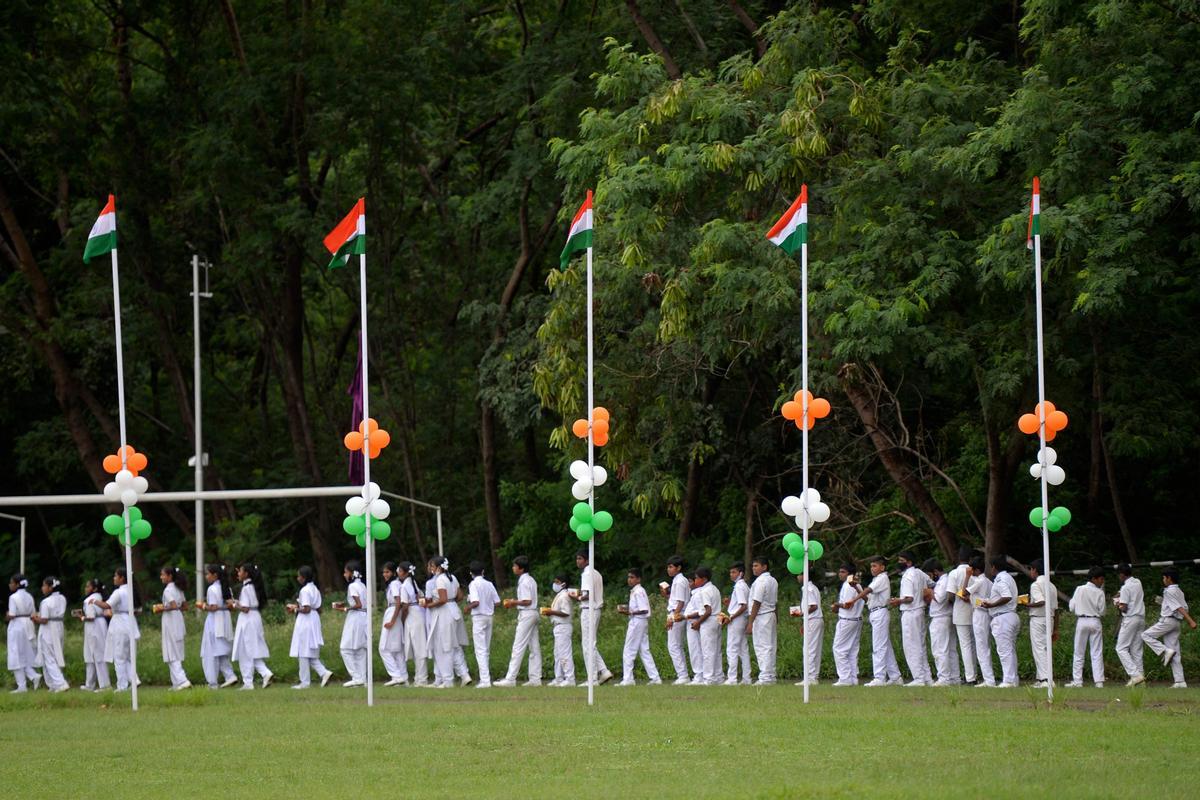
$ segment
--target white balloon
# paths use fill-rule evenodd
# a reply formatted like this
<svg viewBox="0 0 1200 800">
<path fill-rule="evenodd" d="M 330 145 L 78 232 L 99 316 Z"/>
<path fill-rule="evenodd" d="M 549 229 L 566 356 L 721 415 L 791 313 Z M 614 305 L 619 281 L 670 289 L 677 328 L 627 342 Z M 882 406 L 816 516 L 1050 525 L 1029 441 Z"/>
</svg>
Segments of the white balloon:
<svg viewBox="0 0 1200 800">
<path fill-rule="evenodd" d="M 802 497 L 805 507 L 811 508 L 820 502 L 821 498 L 820 493 L 814 488 L 809 487 L 803 494 Z"/>
<path fill-rule="evenodd" d="M 128 469 L 122 469 L 116 473 L 115 478 L 116 483 L 123 489 L 131 489 L 134 476 Z"/>
<path fill-rule="evenodd" d="M 121 497 L 121 488 L 114 482 L 108 482 L 104 488 L 103 493 L 106 500 L 113 503 L 118 502 Z"/>
<path fill-rule="evenodd" d="M 133 489 L 140 495 L 146 493 L 148 490 L 148 480 L 142 476 L 138 476 L 133 479 Z"/>
<path fill-rule="evenodd" d="M 368 483 L 367 490 L 365 496 L 368 501 L 372 501 L 379 498 L 381 493 L 379 485 L 373 481 Z"/>
<path fill-rule="evenodd" d="M 597 465 L 593 467 L 593 485 L 598 487 L 602 485 L 606 482 L 608 475 L 607 471 L 603 466 Z"/>
<path fill-rule="evenodd" d="M 830 510 L 827 504 L 819 502 L 810 508 L 810 513 L 813 521 L 817 523 L 822 523 L 827 521 L 830 516 Z"/>
<path fill-rule="evenodd" d="M 583 480 L 579 480 L 574 483 L 572 487 L 572 494 L 575 499 L 581 501 L 586 500 L 589 496 L 591 491 L 591 487 L 587 481 Z"/>
<path fill-rule="evenodd" d="M 801 508 L 801 512 L 795 516 L 795 523 L 797 528 L 801 530 L 811 529 L 812 525 L 812 520 L 807 510 Z"/>
<path fill-rule="evenodd" d="M 786 515 L 796 517 L 803 509 L 803 504 L 799 497 L 789 495 L 783 499 L 781 506 L 783 511 Z"/>
<path fill-rule="evenodd" d="M 1039 453 L 1038 461 L 1042 464 L 1047 466 L 1056 464 L 1057 455 L 1055 450 L 1049 446 L 1045 446 Z"/>
<path fill-rule="evenodd" d="M 1035 463 L 1030 466 L 1029 471 L 1030 475 L 1035 479 L 1040 479 L 1042 470 L 1042 465 L 1038 463 Z"/>
<path fill-rule="evenodd" d="M 365 513 L 366 507 L 366 501 L 360 496 L 352 496 L 346 501 L 345 509 L 348 516 L 360 516 Z"/>
<path fill-rule="evenodd" d="M 1046 478 L 1048 483 L 1056 486 L 1062 484 L 1065 480 L 1066 474 L 1064 469 L 1056 465 L 1046 466 Z"/>
<path fill-rule="evenodd" d="M 136 505 L 138 498 L 137 493 L 130 489 L 126 489 L 121 492 L 120 499 L 123 505 L 127 507 Z"/>
<path fill-rule="evenodd" d="M 570 475 L 577 480 L 582 480 L 588 476 L 588 466 L 586 461 L 580 460 L 574 460 L 570 466 Z"/>
<path fill-rule="evenodd" d="M 384 499 L 376 499 L 370 503 L 370 515 L 377 520 L 385 520 L 390 514 L 390 505 Z"/>
</svg>

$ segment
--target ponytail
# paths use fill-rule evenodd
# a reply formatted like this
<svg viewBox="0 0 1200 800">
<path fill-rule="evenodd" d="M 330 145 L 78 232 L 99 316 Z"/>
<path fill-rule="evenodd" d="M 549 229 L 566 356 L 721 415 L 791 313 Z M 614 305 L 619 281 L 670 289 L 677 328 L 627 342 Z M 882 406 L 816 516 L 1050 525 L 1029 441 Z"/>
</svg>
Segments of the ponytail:
<svg viewBox="0 0 1200 800">
<path fill-rule="evenodd" d="M 228 577 L 225 564 L 207 564 L 205 568 L 207 573 L 215 575 L 221 588 L 221 598 L 223 602 L 233 599 L 232 590 Z"/>
</svg>

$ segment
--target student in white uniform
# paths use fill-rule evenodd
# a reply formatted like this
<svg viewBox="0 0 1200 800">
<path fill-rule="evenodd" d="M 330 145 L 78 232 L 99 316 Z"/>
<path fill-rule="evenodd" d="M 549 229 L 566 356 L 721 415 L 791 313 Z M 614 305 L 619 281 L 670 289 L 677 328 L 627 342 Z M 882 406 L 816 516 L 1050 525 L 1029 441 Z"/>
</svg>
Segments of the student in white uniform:
<svg viewBox="0 0 1200 800">
<path fill-rule="evenodd" d="M 682 556 L 674 555 L 667 560 L 666 569 L 670 581 L 669 588 L 659 588 L 667 601 L 667 648 L 676 676 L 674 683 L 678 685 L 687 685 L 690 681 L 687 656 L 684 651 L 685 625 L 677 624 L 677 620 L 682 620 L 684 611 L 691 596 L 690 580 L 683 574 L 684 562 Z"/>
<path fill-rule="evenodd" d="M 168 665 L 173 691 L 181 691 L 192 686 L 183 669 L 184 649 L 186 630 L 183 610 L 187 607 L 186 592 L 187 585 L 185 575 L 175 566 L 164 566 L 160 572 L 160 579 L 163 585 L 162 602 L 153 610 L 161 616 L 162 658 Z"/>
<path fill-rule="evenodd" d="M 554 679 L 547 685 L 557 687 L 576 687 L 573 648 L 573 626 L 572 621 L 573 601 L 565 573 L 555 574 L 552 585 L 553 599 L 550 606 L 540 609 L 542 615 L 550 618 L 553 640 L 553 665 Z"/>
<path fill-rule="evenodd" d="M 1119 593 L 1114 599 L 1114 603 L 1121 615 L 1116 644 L 1116 652 L 1129 678 L 1126 686 L 1134 686 L 1144 682 L 1143 643 L 1141 636 L 1145 629 L 1145 615 L 1144 592 L 1140 580 L 1133 576 L 1131 566 L 1127 563 L 1118 564 L 1117 572 L 1121 584 Z"/>
<path fill-rule="evenodd" d="M 802 680 L 795 683 L 803 687 L 805 670 L 809 676 L 809 686 L 818 685 L 823 651 L 823 635 L 824 629 L 823 614 L 820 604 L 820 592 L 815 580 L 815 575 L 810 566 L 809 581 L 804 583 L 802 573 L 796 576 L 801 585 L 800 603 L 803 622 L 801 630 L 804 641 L 804 655 L 805 663 L 802 669 Z"/>
<path fill-rule="evenodd" d="M 1020 618 L 1016 613 L 1018 591 L 1014 580 L 1007 570 L 1007 559 L 1003 556 L 994 556 L 989 565 L 991 584 L 990 599 L 981 603 L 990 616 L 990 628 L 1002 669 L 1000 688 L 1013 688 L 1019 685 L 1016 641 L 1020 628 Z"/>
<path fill-rule="evenodd" d="M 580 587 L 576 598 L 579 602 L 582 651 L 585 673 L 590 675 L 592 680 L 601 684 L 611 680 L 613 676 L 597 647 L 598 627 L 603 609 L 604 595 L 603 577 L 589 563 L 587 549 L 580 549 L 576 554 L 576 565 L 581 571 Z"/>
<path fill-rule="evenodd" d="M 1030 565 L 1030 576 L 1032 580 L 1028 607 L 1031 650 L 1035 666 L 1036 680 L 1033 688 L 1047 688 L 1050 684 L 1052 672 L 1050 656 L 1047 652 L 1048 630 L 1046 618 L 1046 606 L 1049 605 L 1052 619 L 1049 631 L 1049 640 L 1051 644 L 1058 640 L 1059 626 L 1059 615 L 1057 589 L 1049 580 L 1041 559 L 1035 559 Z"/>
<path fill-rule="evenodd" d="M 770 573 L 769 560 L 764 556 L 757 556 L 752 560 L 751 569 L 755 577 L 750 590 L 750 607 L 748 623 L 749 632 L 753 640 L 753 649 L 758 668 L 757 685 L 770 685 L 776 683 L 777 623 L 777 607 L 778 583 Z"/>
<path fill-rule="evenodd" d="M 241 690 L 252 690 L 255 671 L 261 676 L 264 690 L 270 685 L 274 676 L 264 660 L 269 656 L 260 610 L 261 606 L 266 602 L 265 582 L 257 565 L 247 562 L 238 567 L 238 578 L 241 582 L 241 589 L 231 608 L 239 612 L 235 627 L 232 660 L 238 663 L 243 682 Z"/>
<path fill-rule="evenodd" d="M 700 639 L 702 662 L 702 684 L 711 685 L 718 685 L 724 682 L 724 675 L 720 637 L 721 627 L 718 616 L 721 609 L 721 593 L 712 581 L 712 572 L 710 568 L 701 566 L 696 571 L 697 592 L 700 596 L 700 616 L 692 624 L 697 627 Z"/>
<path fill-rule="evenodd" d="M 858 600 L 865 600 L 867 619 L 871 627 L 873 679 L 864 686 L 877 687 L 903 683 L 891 640 L 890 614 L 891 602 L 891 589 L 890 578 L 886 570 L 886 561 L 883 556 L 875 556 L 868 561 L 873 580 L 856 594 Z"/>
<path fill-rule="evenodd" d="M 689 576 L 689 589 L 691 593 L 682 615 L 683 619 L 675 624 L 684 626 L 689 666 L 692 674 L 691 683 L 698 683 L 703 669 L 700 636 L 698 629 L 693 628 L 691 623 L 700 617 L 700 598 L 696 592 L 697 584 L 694 573 Z"/>
<path fill-rule="evenodd" d="M 110 688 L 110 679 L 107 664 L 104 658 L 105 642 L 107 637 L 108 621 L 99 608 L 91 601 L 102 600 L 105 587 L 97 577 L 87 581 L 82 609 L 75 612 L 83 623 L 83 659 L 85 663 L 85 683 L 79 688 L 86 691 L 98 691 Z"/>
<path fill-rule="evenodd" d="M 429 612 L 428 623 L 428 651 L 433 660 L 434 680 L 431 688 L 442 689 L 453 687 L 455 674 L 454 663 L 454 653 L 459 641 L 457 627 L 452 609 L 456 605 L 454 591 L 448 575 L 449 565 L 448 559 L 439 555 L 431 559 L 427 566 L 431 579 L 431 589 L 421 601 Z"/>
<path fill-rule="evenodd" d="M 295 615 L 295 620 L 289 655 L 298 659 L 298 682 L 292 689 L 306 689 L 310 687 L 312 670 L 316 672 L 324 688 L 332 677 L 332 671 L 326 668 L 320 660 L 320 650 L 324 643 L 320 613 L 322 597 L 313 568 L 305 565 L 298 568 L 296 578 L 300 588 L 296 601 L 286 606 L 288 612 Z"/>
<path fill-rule="evenodd" d="M 382 566 L 381 574 L 385 588 L 385 603 L 381 625 L 378 648 L 385 670 L 390 678 L 383 686 L 407 685 L 407 670 L 404 655 L 405 641 L 404 624 L 402 619 L 401 598 L 401 584 L 396 563 L 389 561 Z"/>
<path fill-rule="evenodd" d="M 453 661 L 453 673 L 459 677 L 462 686 L 470 685 L 473 681 L 466 659 L 464 650 L 469 643 L 464 617 L 460 604 L 464 599 L 460 582 L 454 574 L 447 569 L 446 576 L 450 584 L 450 613 L 454 624 L 455 634 L 454 648 L 452 653 Z"/>
<path fill-rule="evenodd" d="M 414 565 L 406 560 L 397 564 L 397 572 L 401 581 L 400 592 L 401 621 L 403 625 L 405 644 L 405 651 L 402 663 L 402 674 L 407 675 L 407 661 L 411 659 L 413 663 L 413 682 L 415 686 L 422 687 L 428 685 L 427 610 L 419 605 L 421 594 L 417 586 Z"/>
<path fill-rule="evenodd" d="M 521 555 L 514 559 L 512 569 L 518 580 L 515 599 L 503 600 L 504 608 L 518 608 L 518 617 L 511 658 L 505 678 L 496 682 L 495 686 L 510 687 L 515 685 L 525 653 L 529 652 L 527 686 L 541 686 L 542 660 L 538 635 L 539 609 L 537 605 L 537 583 L 529 573 L 530 564 L 527 556 Z"/>
<path fill-rule="evenodd" d="M 1105 611 L 1106 603 L 1104 592 L 1104 571 L 1100 566 L 1089 568 L 1087 582 L 1077 587 L 1069 603 L 1069 609 L 1077 618 L 1075 628 L 1072 681 L 1065 686 L 1080 688 L 1083 684 L 1085 654 L 1090 654 L 1093 680 L 1097 688 L 1103 688 L 1105 678 L 1103 657 L 1102 626 L 1101 620 Z"/>
<path fill-rule="evenodd" d="M 996 684 L 991 652 L 991 617 L 988 611 L 982 604 L 990 599 L 992 590 L 992 582 L 985 572 L 985 561 L 982 555 L 973 555 L 969 563 L 971 575 L 964 591 L 972 604 L 972 625 L 976 659 L 981 679 L 976 686 L 995 688 Z"/>
<path fill-rule="evenodd" d="M 1187 688 L 1180 652 L 1180 621 L 1186 620 L 1191 629 L 1196 629 L 1197 624 L 1190 615 L 1188 606 L 1182 589 L 1178 586 L 1179 574 L 1176 569 L 1169 567 L 1162 570 L 1163 593 L 1161 597 L 1160 618 L 1158 622 L 1142 634 L 1142 640 L 1156 655 L 1160 656 L 1163 664 L 1171 667 L 1174 681 L 1173 688 Z"/>
<path fill-rule="evenodd" d="M 745 685 L 751 684 L 751 665 L 747 632 L 749 588 L 744 578 L 745 564 L 739 561 L 730 566 L 729 575 L 732 584 L 726 610 L 726 616 L 721 619 L 721 624 L 726 627 L 726 648 L 727 672 L 726 685 L 737 685 L 739 677 L 739 666 L 741 674 L 741 682 Z"/>
<path fill-rule="evenodd" d="M 40 683 L 41 678 L 34 668 L 37 655 L 35 626 L 32 619 L 35 609 L 34 600 L 27 590 L 28 581 L 23 574 L 16 573 L 9 580 L 9 595 L 6 615 L 7 629 L 7 668 L 13 673 L 17 688 L 11 693 L 22 693 L 27 691 L 27 682 L 32 680 L 35 691 Z"/>
<path fill-rule="evenodd" d="M 38 626 L 37 635 L 37 653 L 35 665 L 42 667 L 47 688 L 54 693 L 66 692 L 70 689 L 61 669 L 65 666 L 64 651 L 64 620 L 67 604 L 65 599 L 59 590 L 61 584 L 57 578 L 50 576 L 43 579 L 42 590 L 43 597 L 37 613 L 30 618 Z"/>
<path fill-rule="evenodd" d="M 623 652 L 623 676 L 619 686 L 635 685 L 634 672 L 635 661 L 640 658 L 650 684 L 655 685 L 661 684 L 661 679 L 649 647 L 648 632 L 650 609 L 647 593 L 641 584 L 642 576 L 640 569 L 632 568 L 627 571 L 627 583 L 630 588 L 629 604 L 617 607 L 618 612 L 629 617 Z"/>
<path fill-rule="evenodd" d="M 837 600 L 832 606 L 838 617 L 833 644 L 833 657 L 838 678 L 834 686 L 852 686 L 858 684 L 858 659 L 862 625 L 863 601 L 857 588 L 855 576 L 858 568 L 851 562 L 846 562 L 839 568 L 838 575 L 841 584 Z"/>
<path fill-rule="evenodd" d="M 959 549 L 957 566 L 947 575 L 946 593 L 951 596 L 953 629 L 958 640 L 958 650 L 962 658 L 963 676 L 968 685 L 976 682 L 976 664 L 975 641 L 973 626 L 973 607 L 967 595 L 967 588 L 971 575 L 969 561 L 974 553 L 970 548 L 964 547 Z"/>
<path fill-rule="evenodd" d="M 339 647 L 345 666 L 350 677 L 343 683 L 344 687 L 365 686 L 366 676 L 367 641 L 366 592 L 362 563 L 356 560 L 350 560 L 344 565 L 343 576 L 347 583 L 347 598 L 345 603 L 337 602 L 332 604 L 333 609 L 345 614 L 342 634 Z"/>
<path fill-rule="evenodd" d="M 140 638 L 140 630 L 135 613 L 141 599 L 129 584 L 124 566 L 114 570 L 113 583 L 114 588 L 107 600 L 95 601 L 95 605 L 109 612 L 110 620 L 105 653 L 106 660 L 114 664 L 116 676 L 116 691 L 127 691 L 132 683 L 141 683 L 132 666 L 133 649 Z"/>
<path fill-rule="evenodd" d="M 237 683 L 237 678 L 232 668 L 231 658 L 234 634 L 229 605 L 232 598 L 231 587 L 224 564 L 208 564 L 205 568 L 205 579 L 208 585 L 204 602 L 198 606 L 206 612 L 201 644 L 201 661 L 208 687 L 213 689 L 229 687 Z M 217 684 L 219 677 L 224 677 L 224 683 Z"/>
<path fill-rule="evenodd" d="M 954 637 L 952 617 L 953 609 L 953 598 L 947 591 L 949 576 L 943 569 L 941 563 L 935 559 L 929 559 L 922 565 L 922 569 L 934 583 L 929 604 L 929 623 L 930 643 L 937 674 L 933 685 L 940 686 L 960 685 L 961 675 Z"/>
<path fill-rule="evenodd" d="M 906 550 L 898 556 L 902 572 L 898 596 L 889 601 L 891 605 L 900 608 L 903 652 L 912 680 L 906 685 L 911 687 L 932 685 L 926 643 L 925 590 L 931 585 L 928 576 L 915 565 L 915 556 Z"/>
<path fill-rule="evenodd" d="M 470 614 L 472 625 L 472 639 L 479 676 L 478 688 L 487 688 L 491 687 L 490 662 L 490 646 L 492 638 L 495 606 L 500 603 L 500 598 L 494 585 L 485 576 L 485 567 L 481 561 L 472 561 L 469 568 L 472 578 L 468 588 L 468 602 L 466 607 Z"/>
</svg>

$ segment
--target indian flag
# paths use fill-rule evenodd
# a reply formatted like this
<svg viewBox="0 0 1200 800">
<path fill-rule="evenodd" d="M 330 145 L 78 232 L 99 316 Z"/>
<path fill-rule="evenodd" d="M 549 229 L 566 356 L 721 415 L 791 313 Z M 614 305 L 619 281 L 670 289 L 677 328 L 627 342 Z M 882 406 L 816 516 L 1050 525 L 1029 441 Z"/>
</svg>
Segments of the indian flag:
<svg viewBox="0 0 1200 800">
<path fill-rule="evenodd" d="M 106 203 L 90 232 L 83 256 L 83 260 L 85 264 L 95 257 L 109 253 L 117 248 L 117 232 L 114 195 L 110 194 Z"/>
<path fill-rule="evenodd" d="M 360 198 L 352 209 L 346 216 L 324 239 L 324 245 L 333 256 L 326 269 L 345 267 L 352 255 L 361 255 L 365 253 L 366 237 L 365 208 L 365 198 Z"/>
<path fill-rule="evenodd" d="M 1033 238 L 1040 235 L 1040 185 L 1039 178 L 1035 176 L 1033 180 L 1032 197 L 1029 216 L 1027 239 L 1027 248 L 1032 250 L 1034 246 Z"/>
<path fill-rule="evenodd" d="M 807 185 L 802 185 L 800 194 L 784 214 L 767 234 L 769 240 L 790 255 L 795 253 L 807 240 Z"/>
<path fill-rule="evenodd" d="M 586 250 L 592 246 L 593 232 L 593 196 L 592 191 L 588 189 L 585 201 L 577 211 L 570 226 L 567 242 L 560 256 L 560 268 L 565 269 L 571 257 L 576 253 Z"/>
</svg>

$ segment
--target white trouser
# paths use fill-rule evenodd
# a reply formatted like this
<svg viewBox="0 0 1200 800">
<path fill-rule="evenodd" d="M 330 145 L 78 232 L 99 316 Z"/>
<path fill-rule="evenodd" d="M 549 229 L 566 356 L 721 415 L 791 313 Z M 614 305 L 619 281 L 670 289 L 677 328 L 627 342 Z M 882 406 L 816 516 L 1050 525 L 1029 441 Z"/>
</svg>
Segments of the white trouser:
<svg viewBox="0 0 1200 800">
<path fill-rule="evenodd" d="M 961 683 L 961 673 L 953 639 L 953 629 L 952 617 L 948 614 L 929 618 L 929 629 L 931 649 L 937 671 L 937 679 L 943 683 L 956 684 Z"/>
<path fill-rule="evenodd" d="M 235 678 L 235 675 L 229 654 L 220 656 L 202 656 L 202 665 L 207 684 L 211 688 L 218 687 L 218 677 L 224 677 L 226 681 Z"/>
<path fill-rule="evenodd" d="M 774 684 L 776 679 L 777 617 L 775 610 L 767 613 L 760 612 L 754 619 L 752 633 L 755 660 L 758 668 L 757 684 Z"/>
<path fill-rule="evenodd" d="M 809 680 L 815 681 L 819 679 L 823 650 L 823 635 L 824 627 L 823 618 L 819 616 L 813 616 L 806 620 L 804 630 L 804 669 Z"/>
<path fill-rule="evenodd" d="M 698 683 L 702 682 L 703 665 L 700 636 L 699 632 L 692 628 L 693 620 L 685 620 L 682 624 L 686 626 L 686 632 L 688 659 L 692 674 L 692 681 Z"/>
<path fill-rule="evenodd" d="M 974 683 L 976 679 L 976 662 L 975 639 L 973 625 L 969 624 L 961 625 L 955 623 L 954 628 L 957 636 L 959 653 L 961 654 L 963 665 L 963 674 L 967 683 Z"/>
<path fill-rule="evenodd" d="M 63 674 L 62 669 L 53 659 L 44 659 L 43 670 L 43 675 L 46 686 L 49 689 L 70 688 Z"/>
<path fill-rule="evenodd" d="M 349 674 L 351 680 L 365 683 L 366 677 L 366 667 L 367 649 L 365 647 L 353 649 L 341 649 L 341 655 L 346 669 Z"/>
<path fill-rule="evenodd" d="M 542 675 L 542 664 L 540 642 L 538 636 L 538 617 L 536 613 L 522 613 L 518 619 L 510 661 L 505 681 L 515 681 L 519 673 L 522 661 L 527 649 L 529 653 L 528 668 L 528 680 L 540 684 Z"/>
<path fill-rule="evenodd" d="M 597 676 L 610 672 L 596 645 L 601 612 L 600 608 L 592 609 L 583 605 L 580 610 L 581 640 L 585 671 L 594 682 Z M 594 664 L 589 656 L 594 652 Z"/>
<path fill-rule="evenodd" d="M 472 637 L 479 676 L 479 682 L 483 687 L 491 684 L 490 668 L 490 647 L 493 630 L 493 615 L 481 615 L 471 616 L 472 626 Z"/>
<path fill-rule="evenodd" d="M 902 643 L 906 662 L 913 681 L 930 684 L 930 668 L 926 646 L 926 619 L 924 607 L 901 612 Z"/>
<path fill-rule="evenodd" d="M 471 678 L 468 666 L 463 648 L 456 644 L 452 650 L 453 662 L 452 672 L 465 682 Z"/>
<path fill-rule="evenodd" d="M 573 649 L 573 626 L 568 622 L 552 624 L 553 641 L 554 681 L 571 685 L 575 685 L 575 671 Z"/>
<path fill-rule="evenodd" d="M 1036 613 L 1038 609 L 1031 612 L 1029 624 L 1031 648 L 1035 667 L 1037 681 L 1050 681 L 1052 673 L 1050 657 L 1046 649 L 1048 637 L 1046 621 L 1043 614 Z"/>
<path fill-rule="evenodd" d="M 858 681 L 858 658 L 861 634 L 862 622 L 861 618 L 839 618 L 835 630 L 835 635 L 833 643 L 833 656 L 839 682 L 845 684 L 856 685 Z"/>
<path fill-rule="evenodd" d="M 316 671 L 318 677 L 322 678 L 330 672 L 323 664 L 319 658 L 312 658 L 298 657 L 299 667 L 299 685 L 306 687 L 310 685 L 311 671 Z"/>
<path fill-rule="evenodd" d="M 900 680 L 901 676 L 890 637 L 890 610 L 885 606 L 870 610 L 868 618 L 871 627 L 872 649 L 872 668 L 874 680 L 882 682 L 896 681 Z"/>
<path fill-rule="evenodd" d="M 1104 683 L 1104 671 L 1102 637 L 1102 626 L 1100 620 L 1095 617 L 1079 617 L 1076 622 L 1073 658 L 1073 680 L 1079 683 L 1083 681 L 1085 653 L 1090 653 L 1093 682 L 1098 683 Z"/>
<path fill-rule="evenodd" d="M 1155 654 L 1161 656 L 1167 648 L 1176 651 L 1170 663 L 1175 683 L 1183 683 L 1185 679 L 1181 658 L 1180 647 L 1180 633 L 1181 627 L 1180 620 L 1170 616 L 1159 620 L 1156 624 L 1145 631 L 1142 635 L 1142 640 Z"/>
<path fill-rule="evenodd" d="M 173 687 L 181 686 L 190 682 L 182 666 L 182 661 L 169 661 L 168 664 L 171 682 Z"/>
<path fill-rule="evenodd" d="M 127 658 L 124 659 L 114 658 L 114 664 L 116 676 L 116 687 L 118 691 L 128 689 L 132 681 L 138 681 L 137 676 L 132 667 L 132 662 Z"/>
<path fill-rule="evenodd" d="M 686 621 L 676 622 L 667 630 L 667 647 L 677 679 L 689 680 L 688 661 L 684 649 L 684 640 L 689 623 Z"/>
<path fill-rule="evenodd" d="M 1144 674 L 1143 659 L 1143 643 L 1141 635 L 1145 629 L 1145 616 L 1124 616 L 1121 621 L 1116 644 L 1116 651 L 1125 670 L 1130 677 L 1140 676 Z"/>
<path fill-rule="evenodd" d="M 434 686 L 440 685 L 453 686 L 455 674 L 455 656 L 456 648 L 446 651 L 435 645 L 431 649 L 433 669 Z"/>
<path fill-rule="evenodd" d="M 27 681 L 37 681 L 40 677 L 33 667 L 25 667 L 11 671 L 16 681 L 17 690 L 22 690 L 26 688 Z"/>
<path fill-rule="evenodd" d="M 381 649 L 379 652 L 385 670 L 388 675 L 390 680 L 407 680 L 407 668 L 403 650 L 385 650 Z"/>
<path fill-rule="evenodd" d="M 644 617 L 639 618 L 631 617 L 627 629 L 623 651 L 623 671 L 622 682 L 628 684 L 634 682 L 634 669 L 635 661 L 640 658 L 648 679 L 655 683 L 661 679 L 649 647 L 648 636 L 648 619 Z"/>
<path fill-rule="evenodd" d="M 991 629 L 992 635 L 996 642 L 996 647 L 1002 670 L 1002 684 L 1017 685 L 1019 681 L 1018 674 L 1018 663 L 1016 651 L 1016 641 L 1020 627 L 1020 618 L 1014 611 L 993 617 L 991 621 Z"/>
<path fill-rule="evenodd" d="M 102 661 L 86 663 L 85 668 L 86 679 L 85 682 L 85 688 L 90 688 L 107 689 L 110 685 L 110 679 L 107 662 Z"/>
<path fill-rule="evenodd" d="M 977 610 L 974 615 L 972 624 L 976 658 L 981 679 L 984 684 L 995 684 L 995 678 L 992 659 L 990 636 L 991 629 L 990 618 L 985 610 Z"/>
<path fill-rule="evenodd" d="M 264 680 L 273 674 L 267 666 L 265 660 L 261 659 L 240 659 L 239 664 L 244 686 L 253 686 L 253 678 L 256 671 Z"/>
<path fill-rule="evenodd" d="M 716 616 L 711 616 L 701 626 L 700 635 L 703 675 L 703 682 L 714 685 L 722 682 L 724 678 L 720 637 L 721 626 Z"/>
<path fill-rule="evenodd" d="M 728 669 L 728 682 L 737 684 L 739 675 L 739 664 L 743 683 L 748 685 L 751 681 L 751 664 L 749 650 L 749 644 L 746 634 L 746 617 L 744 613 L 727 624 L 726 645 L 726 657 Z"/>
</svg>

